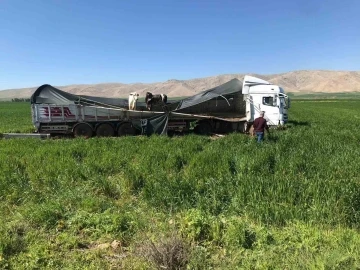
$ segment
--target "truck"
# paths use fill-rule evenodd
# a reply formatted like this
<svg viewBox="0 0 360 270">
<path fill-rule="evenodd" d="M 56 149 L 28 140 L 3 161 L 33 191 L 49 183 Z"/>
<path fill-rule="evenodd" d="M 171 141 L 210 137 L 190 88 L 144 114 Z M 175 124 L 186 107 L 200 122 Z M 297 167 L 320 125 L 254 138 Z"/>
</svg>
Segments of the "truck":
<svg viewBox="0 0 360 270">
<path fill-rule="evenodd" d="M 167 103 L 155 105 L 149 112 L 144 102 L 137 102 L 135 110 L 129 110 L 128 99 L 85 96 L 68 93 L 47 84 L 40 86 L 31 97 L 32 120 L 37 133 L 45 133 L 53 135 L 68 134 L 77 137 L 89 137 L 96 136 L 100 137 L 133 135 L 142 134 L 166 134 L 170 131 L 185 132 L 193 128 L 196 133 L 201 134 L 239 132 L 249 132 L 253 122 L 259 115 L 261 111 L 265 111 L 265 117 L 269 126 L 284 125 L 288 120 L 288 110 L 290 106 L 290 100 L 283 88 L 258 78 L 246 75 L 242 83 L 239 79 L 233 79 L 221 85 L 201 92 L 193 96 L 184 98 L 180 100 L 173 100 L 169 99 Z"/>
<path fill-rule="evenodd" d="M 290 98 L 286 95 L 285 90 L 281 87 L 270 83 L 264 80 L 255 77 L 249 76 L 245 76 L 243 83 L 242 92 L 246 101 L 246 115 L 245 130 L 247 130 L 251 127 L 253 122 L 259 115 L 261 111 L 265 112 L 265 117 L 269 126 L 282 126 L 288 122 L 288 110 L 290 107 Z"/>
</svg>

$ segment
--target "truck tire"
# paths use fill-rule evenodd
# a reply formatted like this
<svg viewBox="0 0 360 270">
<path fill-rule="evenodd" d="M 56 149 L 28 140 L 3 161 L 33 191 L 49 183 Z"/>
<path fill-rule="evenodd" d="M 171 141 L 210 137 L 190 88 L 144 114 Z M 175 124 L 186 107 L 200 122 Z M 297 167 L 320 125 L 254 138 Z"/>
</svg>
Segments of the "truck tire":
<svg viewBox="0 0 360 270">
<path fill-rule="evenodd" d="M 104 124 L 100 124 L 96 129 L 96 136 L 99 137 L 110 137 L 114 136 L 115 132 L 113 126 L 111 124 L 107 123 L 102 123 Z"/>
<path fill-rule="evenodd" d="M 210 123 L 206 121 L 202 121 L 200 122 L 199 122 L 197 126 L 194 129 L 195 133 L 201 135 L 208 135 L 212 132 L 212 128 Z"/>
<path fill-rule="evenodd" d="M 135 129 L 132 125 L 131 123 L 127 122 L 122 124 L 118 127 L 117 132 L 118 136 L 134 136 L 136 134 L 136 130 Z"/>
<path fill-rule="evenodd" d="M 85 123 L 78 123 L 73 129 L 73 133 L 75 137 L 83 137 L 88 138 L 92 137 L 93 133 L 93 129 L 92 128 L 89 124 Z"/>
</svg>

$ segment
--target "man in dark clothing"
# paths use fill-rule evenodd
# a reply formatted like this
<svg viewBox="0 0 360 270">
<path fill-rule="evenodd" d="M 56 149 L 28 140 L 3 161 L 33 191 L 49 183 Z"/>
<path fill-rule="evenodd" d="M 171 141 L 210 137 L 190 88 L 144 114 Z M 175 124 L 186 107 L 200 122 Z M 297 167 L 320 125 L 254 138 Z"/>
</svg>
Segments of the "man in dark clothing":
<svg viewBox="0 0 360 270">
<path fill-rule="evenodd" d="M 260 117 L 256 118 L 253 124 L 255 135 L 256 133 L 257 138 L 257 142 L 260 143 L 263 139 L 264 138 L 264 134 L 265 128 L 269 133 L 269 128 L 267 124 L 267 122 L 264 118 L 264 112 L 260 112 Z"/>
</svg>

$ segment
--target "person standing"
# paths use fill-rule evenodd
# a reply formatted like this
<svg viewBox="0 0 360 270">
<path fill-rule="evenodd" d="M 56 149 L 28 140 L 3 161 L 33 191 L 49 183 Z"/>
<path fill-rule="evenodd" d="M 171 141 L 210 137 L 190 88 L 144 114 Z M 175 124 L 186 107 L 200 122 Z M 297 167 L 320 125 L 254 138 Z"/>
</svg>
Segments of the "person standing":
<svg viewBox="0 0 360 270">
<path fill-rule="evenodd" d="M 269 133 L 269 128 L 267 124 L 267 122 L 264 117 L 265 112 L 261 111 L 263 112 L 260 112 L 260 117 L 256 118 L 253 124 L 254 130 L 255 133 L 257 137 L 257 141 L 258 143 L 262 142 L 264 138 L 264 136 L 265 128 L 268 133 Z"/>
</svg>

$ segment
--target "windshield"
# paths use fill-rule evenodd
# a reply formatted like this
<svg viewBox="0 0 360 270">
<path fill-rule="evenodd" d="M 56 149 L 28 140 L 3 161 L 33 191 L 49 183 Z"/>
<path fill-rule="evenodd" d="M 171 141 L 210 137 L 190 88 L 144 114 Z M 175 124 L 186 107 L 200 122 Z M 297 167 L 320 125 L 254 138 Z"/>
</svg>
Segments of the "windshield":
<svg viewBox="0 0 360 270">
<path fill-rule="evenodd" d="M 290 102 L 288 97 L 287 96 L 283 97 L 285 96 L 281 96 L 280 99 L 280 104 L 286 109 L 288 109 L 290 106 L 289 102 Z"/>
<path fill-rule="evenodd" d="M 286 108 L 286 104 L 285 99 L 284 97 L 280 97 L 280 101 L 281 107 L 282 107 Z"/>
</svg>

